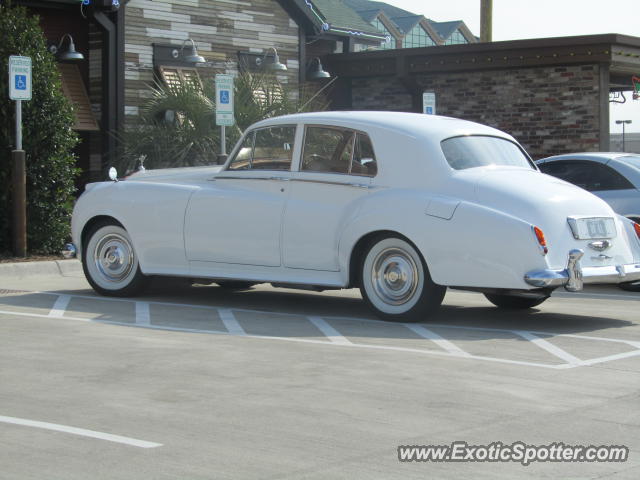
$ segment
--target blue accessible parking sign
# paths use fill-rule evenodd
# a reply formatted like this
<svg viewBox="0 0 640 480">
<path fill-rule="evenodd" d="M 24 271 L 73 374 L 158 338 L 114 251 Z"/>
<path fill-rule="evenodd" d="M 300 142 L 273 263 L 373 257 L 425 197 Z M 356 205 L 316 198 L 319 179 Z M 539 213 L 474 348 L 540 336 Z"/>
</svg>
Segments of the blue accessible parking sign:
<svg viewBox="0 0 640 480">
<path fill-rule="evenodd" d="M 26 75 L 16 75 L 15 78 L 15 89 L 18 90 L 26 90 L 27 86 L 27 80 Z"/>
<path fill-rule="evenodd" d="M 13 56 L 9 56 L 9 98 L 12 100 L 31 100 L 32 92 L 32 81 L 31 77 L 32 67 L 31 57 Z"/>
<path fill-rule="evenodd" d="M 229 104 L 230 100 L 230 94 L 229 90 L 220 90 L 220 103 L 223 104 Z"/>
</svg>

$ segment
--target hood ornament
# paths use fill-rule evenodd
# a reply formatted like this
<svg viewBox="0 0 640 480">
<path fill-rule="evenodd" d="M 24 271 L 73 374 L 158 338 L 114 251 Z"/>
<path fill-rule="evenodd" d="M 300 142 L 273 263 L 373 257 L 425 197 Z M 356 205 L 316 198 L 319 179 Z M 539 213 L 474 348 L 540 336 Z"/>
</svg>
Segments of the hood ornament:
<svg viewBox="0 0 640 480">
<path fill-rule="evenodd" d="M 611 247 L 611 242 L 607 240 L 601 240 L 597 241 L 591 242 L 587 245 L 594 250 L 601 252 Z"/>
</svg>

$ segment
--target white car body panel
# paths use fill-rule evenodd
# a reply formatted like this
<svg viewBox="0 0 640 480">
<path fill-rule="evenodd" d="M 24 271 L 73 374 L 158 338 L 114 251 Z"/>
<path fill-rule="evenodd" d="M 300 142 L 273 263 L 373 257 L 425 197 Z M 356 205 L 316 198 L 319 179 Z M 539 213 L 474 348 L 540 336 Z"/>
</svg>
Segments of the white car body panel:
<svg viewBox="0 0 640 480">
<path fill-rule="evenodd" d="M 251 128 L 293 124 L 298 125 L 291 172 L 259 170 L 227 171 L 216 166 L 139 172 L 124 181 L 90 184 L 75 206 L 72 225 L 74 243 L 81 250 L 83 230 L 93 217 L 106 216 L 117 220 L 129 232 L 144 274 L 234 279 L 338 287 L 351 285 L 351 256 L 360 239 L 373 232 L 388 231 L 399 233 L 413 242 L 424 257 L 434 282 L 448 286 L 524 290 L 536 288 L 524 280 L 526 272 L 566 268 L 568 251 L 578 248 L 585 250 L 582 265 L 592 267 L 640 263 L 640 245 L 629 222 L 622 221 L 604 201 L 576 187 L 532 169 L 520 167 L 481 167 L 454 171 L 444 158 L 440 142 L 447 138 L 472 134 L 499 137 L 515 142 L 511 136 L 494 129 L 466 121 L 412 114 L 382 112 L 330 112 L 287 116 L 260 122 Z M 298 171 L 303 128 L 308 124 L 342 126 L 367 133 L 372 141 L 379 170 L 375 177 Z M 567 220 L 568 215 L 616 217 L 617 235 L 604 259 L 588 248 L 589 241 L 573 239 Z M 542 255 L 531 229 L 534 224 L 545 232 L 549 248 L 548 256 Z"/>
</svg>

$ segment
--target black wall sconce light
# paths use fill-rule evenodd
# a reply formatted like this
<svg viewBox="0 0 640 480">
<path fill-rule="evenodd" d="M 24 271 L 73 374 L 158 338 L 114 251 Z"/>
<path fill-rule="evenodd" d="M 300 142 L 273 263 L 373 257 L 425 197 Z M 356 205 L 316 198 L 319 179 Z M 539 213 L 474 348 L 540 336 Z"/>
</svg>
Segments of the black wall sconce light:
<svg viewBox="0 0 640 480">
<path fill-rule="evenodd" d="M 184 40 L 180 49 L 178 50 L 177 48 L 173 49 L 171 53 L 173 58 L 178 61 L 181 60 L 187 63 L 194 64 L 199 64 L 206 63 L 206 60 L 202 56 L 198 54 L 196 44 L 191 38 L 187 38 L 189 39 Z M 190 52 L 185 55 L 185 45 L 187 42 L 191 42 Z"/>
<path fill-rule="evenodd" d="M 69 34 L 65 34 L 61 39 L 58 45 L 53 44 L 48 47 L 49 52 L 55 55 L 58 61 L 63 62 L 75 62 L 84 60 L 84 55 L 76 51 L 75 45 L 72 36 Z M 68 49 L 62 51 L 62 46 L 64 41 L 68 36 L 69 42 Z"/>
<path fill-rule="evenodd" d="M 319 57 L 314 57 L 308 64 L 306 78 L 311 81 L 316 81 L 332 77 L 328 72 L 324 70 Z"/>
<path fill-rule="evenodd" d="M 287 66 L 280 62 L 279 56 L 275 47 L 270 47 L 267 51 L 262 57 L 258 57 L 255 61 L 257 66 L 261 67 L 268 71 L 276 72 L 277 71 L 287 71 Z M 273 61 L 267 62 L 269 50 L 273 50 Z"/>
</svg>

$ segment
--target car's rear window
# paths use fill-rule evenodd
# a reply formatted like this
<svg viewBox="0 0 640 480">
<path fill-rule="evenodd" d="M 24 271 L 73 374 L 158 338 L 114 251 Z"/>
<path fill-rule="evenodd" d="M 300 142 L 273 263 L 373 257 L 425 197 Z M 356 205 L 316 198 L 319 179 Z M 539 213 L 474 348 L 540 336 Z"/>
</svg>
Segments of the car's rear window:
<svg viewBox="0 0 640 480">
<path fill-rule="evenodd" d="M 449 165 L 456 170 L 461 170 L 470 168 L 494 165 L 513 166 L 535 169 L 531 161 L 519 146 L 512 142 L 503 138 L 487 136 L 461 136 L 447 139 L 441 142 L 441 147 Z"/>
</svg>

